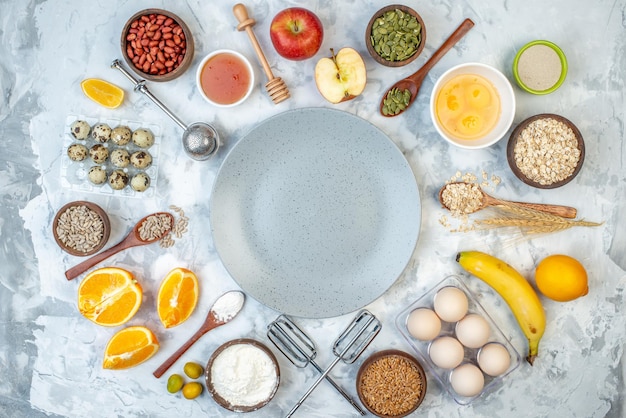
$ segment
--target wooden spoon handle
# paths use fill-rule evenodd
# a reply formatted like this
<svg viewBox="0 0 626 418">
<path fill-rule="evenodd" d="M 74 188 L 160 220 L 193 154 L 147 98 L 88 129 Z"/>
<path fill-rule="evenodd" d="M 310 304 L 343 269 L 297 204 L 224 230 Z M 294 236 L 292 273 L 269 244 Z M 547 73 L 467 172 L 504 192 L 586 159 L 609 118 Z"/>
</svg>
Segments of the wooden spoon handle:
<svg viewBox="0 0 626 418">
<path fill-rule="evenodd" d="M 248 35 L 259 60 L 269 81 L 275 79 L 268 62 L 252 29 L 252 26 L 256 23 L 255 20 L 249 17 L 248 12 L 244 4 L 238 3 L 233 8 L 233 12 L 239 23 L 237 28 L 240 32 L 245 30 Z"/>
<path fill-rule="evenodd" d="M 547 204 L 532 203 L 524 202 L 511 202 L 517 205 L 547 213 L 570 219 L 576 218 L 577 214 L 577 209 L 573 207 L 559 205 Z"/>
<path fill-rule="evenodd" d="M 119 252 L 133 246 L 139 245 L 142 243 L 134 238 L 134 231 L 132 231 L 130 235 L 120 242 L 106 250 L 91 257 L 66 271 L 65 274 L 67 280 L 71 280 L 77 277 L 84 272 L 102 261 Z"/>
<path fill-rule="evenodd" d="M 461 40 L 474 25 L 474 22 L 467 17 L 458 27 L 435 52 L 423 66 L 414 74 L 408 77 L 416 82 L 422 79 L 439 60 L 457 43 Z"/>
<path fill-rule="evenodd" d="M 175 352 L 158 368 L 152 373 L 156 378 L 160 378 L 185 352 L 201 337 L 209 330 L 202 328 L 195 333 L 192 337 Z"/>
</svg>

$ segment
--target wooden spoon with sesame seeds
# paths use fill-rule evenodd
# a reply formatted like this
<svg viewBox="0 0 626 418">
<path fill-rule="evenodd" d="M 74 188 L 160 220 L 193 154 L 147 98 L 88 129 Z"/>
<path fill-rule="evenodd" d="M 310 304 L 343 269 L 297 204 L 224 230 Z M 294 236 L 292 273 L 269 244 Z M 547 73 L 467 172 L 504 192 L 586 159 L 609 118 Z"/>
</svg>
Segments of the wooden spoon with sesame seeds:
<svg viewBox="0 0 626 418">
<path fill-rule="evenodd" d="M 117 244 L 69 269 L 65 273 L 67 280 L 72 280 L 92 267 L 115 254 L 124 250 L 132 247 L 150 244 L 158 241 L 170 232 L 174 224 L 174 218 L 171 213 L 163 212 L 159 212 L 147 216 L 143 218 L 136 224 L 131 232 L 121 241 Z"/>
<path fill-rule="evenodd" d="M 439 191 L 439 200 L 442 206 L 447 209 L 454 212 L 459 212 L 463 214 L 469 214 L 485 208 L 489 206 L 496 206 L 508 203 L 571 219 L 577 217 L 577 210 L 573 207 L 558 205 L 521 202 L 504 200 L 493 197 L 488 194 L 478 185 L 474 183 L 456 182 L 445 184 Z"/>
</svg>

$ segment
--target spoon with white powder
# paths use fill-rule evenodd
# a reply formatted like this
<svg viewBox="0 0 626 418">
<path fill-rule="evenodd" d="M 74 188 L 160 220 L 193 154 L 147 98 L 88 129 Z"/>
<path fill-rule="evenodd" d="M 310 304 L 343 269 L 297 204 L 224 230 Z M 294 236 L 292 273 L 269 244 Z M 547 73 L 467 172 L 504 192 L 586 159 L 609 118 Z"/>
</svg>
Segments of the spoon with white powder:
<svg viewBox="0 0 626 418">
<path fill-rule="evenodd" d="M 204 322 L 195 334 L 163 363 L 153 374 L 156 378 L 160 378 L 196 341 L 205 334 L 213 329 L 225 324 L 232 320 L 240 311 L 243 306 L 245 299 L 244 293 L 237 291 L 229 291 L 218 298 L 210 310 Z"/>
</svg>

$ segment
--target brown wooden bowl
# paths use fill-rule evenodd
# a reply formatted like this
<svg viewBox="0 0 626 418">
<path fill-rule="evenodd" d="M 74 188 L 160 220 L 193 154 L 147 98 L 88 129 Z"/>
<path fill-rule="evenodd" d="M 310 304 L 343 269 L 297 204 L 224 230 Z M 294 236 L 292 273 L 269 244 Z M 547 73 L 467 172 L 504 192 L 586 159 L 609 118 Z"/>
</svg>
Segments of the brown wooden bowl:
<svg viewBox="0 0 626 418">
<path fill-rule="evenodd" d="M 514 174 L 523 182 L 533 187 L 541 189 L 551 189 L 560 187 L 568 183 L 573 180 L 582 168 L 585 156 L 585 145 L 582 135 L 576 126 L 569 120 L 562 116 L 554 114 L 545 113 L 530 117 L 521 122 L 513 131 L 509 139 L 507 146 L 507 159 L 510 167 Z M 548 118 L 556 120 L 561 122 L 570 128 L 573 132 L 577 140 L 578 148 L 580 152 L 580 157 L 574 170 L 570 176 L 562 180 L 553 182 L 548 184 L 543 184 L 526 176 L 520 169 L 516 163 L 515 154 L 515 147 L 520 134 L 530 123 L 540 119 L 548 119 Z"/>
<path fill-rule="evenodd" d="M 216 403 L 228 410 L 235 412 L 252 412 L 257 410 L 268 404 L 277 392 L 280 382 L 280 371 L 277 359 L 269 348 L 257 340 L 246 338 L 230 340 L 217 348 L 208 361 L 205 371 L 205 378 L 208 391 Z M 225 399 L 217 392 L 213 383 L 212 372 L 212 367 L 215 360 L 225 349 L 235 345 L 244 345 L 246 344 L 251 345 L 261 350 L 268 355 L 275 367 L 276 378 L 276 382 L 273 389 L 268 397 L 264 400 L 254 405 L 234 405 Z"/>
<path fill-rule="evenodd" d="M 171 80 L 177 78 L 187 70 L 192 63 L 194 52 L 194 43 L 191 31 L 182 19 L 173 13 L 162 9 L 150 8 L 135 13 L 126 23 L 122 31 L 120 44 L 123 57 L 128 66 L 135 72 L 143 78 L 151 81 L 162 82 Z M 184 54 L 181 62 L 174 65 L 174 69 L 163 74 L 155 74 L 148 72 L 136 67 L 135 63 L 129 53 L 135 55 L 131 44 L 134 40 L 128 38 L 133 36 L 131 32 L 133 22 L 145 16 L 150 17 L 151 15 L 162 16 L 166 18 L 170 18 L 181 27 L 186 45 Z M 155 46 L 160 53 L 166 53 L 165 48 L 170 48 L 172 46 L 166 45 L 167 39 L 163 39 L 163 34 L 159 35 L 155 35 L 160 39 L 154 39 L 155 34 L 150 40 L 160 42 Z M 161 71 L 154 65 L 155 70 Z M 163 61 L 167 61 L 166 56 Z M 150 48 L 149 44 L 146 48 Z"/>
<path fill-rule="evenodd" d="M 414 412 L 421 404 L 425 397 L 427 389 L 427 380 L 425 372 L 422 366 L 416 358 L 400 350 L 391 349 L 378 352 L 373 354 L 365 360 L 359 369 L 356 379 L 357 393 L 363 405 L 367 408 L 369 412 L 378 417 L 389 418 L 399 418 L 404 417 Z M 387 415 L 376 411 L 373 407 L 369 405 L 364 395 L 362 386 L 363 384 L 362 380 L 364 374 L 373 363 L 384 358 L 392 358 L 397 357 L 407 360 L 414 366 L 418 373 L 422 385 L 420 394 L 411 408 L 401 414 L 393 415 Z M 404 382 L 405 386 L 412 382 Z"/>
<path fill-rule="evenodd" d="M 54 239 L 61 248 L 68 253 L 75 256 L 88 256 L 94 254 L 102 249 L 106 244 L 109 238 L 111 229 L 109 219 L 107 214 L 101 207 L 94 203 L 86 201 L 73 201 L 63 206 L 56 214 L 53 220 L 52 227 Z M 57 228 L 62 214 L 72 207 L 79 207 L 84 206 L 97 214 L 100 218 L 103 224 L 102 236 L 98 244 L 88 251 L 81 251 L 74 246 L 68 245 L 60 238 Z"/>
<path fill-rule="evenodd" d="M 368 51 L 375 61 L 385 66 L 392 67 L 400 67 L 408 64 L 414 61 L 421 53 L 425 47 L 426 39 L 426 28 L 423 20 L 419 14 L 414 10 L 407 6 L 395 4 L 384 7 L 376 12 L 370 20 L 366 28 L 365 35 L 365 43 Z M 415 17 L 421 26 L 421 40 L 415 53 L 405 60 L 399 61 L 391 61 L 382 57 L 373 47 L 371 37 L 373 24 L 376 20 L 387 12 L 398 9 Z"/>
</svg>

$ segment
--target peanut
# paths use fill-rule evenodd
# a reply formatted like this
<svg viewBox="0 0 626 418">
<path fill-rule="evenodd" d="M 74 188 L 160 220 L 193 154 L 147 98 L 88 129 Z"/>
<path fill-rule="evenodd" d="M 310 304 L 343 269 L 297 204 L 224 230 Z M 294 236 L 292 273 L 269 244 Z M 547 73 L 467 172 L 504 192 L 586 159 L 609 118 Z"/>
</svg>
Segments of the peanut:
<svg viewBox="0 0 626 418">
<path fill-rule="evenodd" d="M 180 66 L 186 53 L 186 40 L 181 26 L 173 19 L 163 15 L 151 14 L 139 17 L 130 23 L 126 38 L 126 53 L 137 69 L 149 74 L 165 74 L 174 70 Z"/>
</svg>

